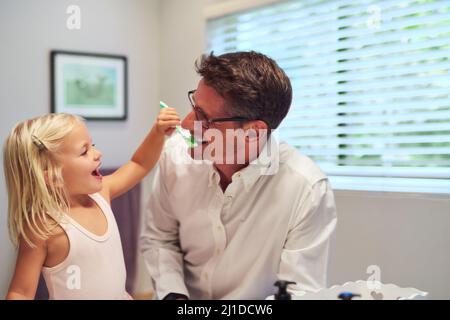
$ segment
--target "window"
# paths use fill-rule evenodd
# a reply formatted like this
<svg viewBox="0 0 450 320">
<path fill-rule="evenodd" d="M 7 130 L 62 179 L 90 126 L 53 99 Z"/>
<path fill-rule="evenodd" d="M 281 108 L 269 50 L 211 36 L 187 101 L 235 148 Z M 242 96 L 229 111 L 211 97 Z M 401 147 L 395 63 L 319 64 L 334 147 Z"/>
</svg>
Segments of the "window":
<svg viewBox="0 0 450 320">
<path fill-rule="evenodd" d="M 208 43 L 207 52 L 213 51 L 217 54 L 234 51 L 253 50 L 264 53 L 275 59 L 290 77 L 294 92 L 294 97 L 290 112 L 279 129 L 279 137 L 309 156 L 330 176 L 335 187 L 346 189 L 389 190 L 450 193 L 450 2 L 437 0 L 351 1 L 333 1 L 329 0 L 295 1 L 278 1 L 278 2 L 211 19 L 207 21 Z"/>
</svg>

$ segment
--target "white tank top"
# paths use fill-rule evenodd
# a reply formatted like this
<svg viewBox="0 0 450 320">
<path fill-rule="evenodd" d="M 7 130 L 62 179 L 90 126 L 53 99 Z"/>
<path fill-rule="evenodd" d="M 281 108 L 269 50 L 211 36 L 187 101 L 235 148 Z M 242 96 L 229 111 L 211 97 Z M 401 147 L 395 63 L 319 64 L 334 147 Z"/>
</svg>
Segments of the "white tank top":
<svg viewBox="0 0 450 320">
<path fill-rule="evenodd" d="M 94 234 L 86 229 L 66 214 L 64 219 L 60 224 L 66 233 L 70 247 L 68 255 L 63 262 L 51 268 L 43 267 L 42 271 L 49 293 L 49 299 L 131 299 L 125 289 L 126 277 L 126 272 L 120 236 L 119 231 L 111 207 L 99 193 L 89 195 L 101 209 L 107 220 L 107 230 L 105 234 L 100 236 Z"/>
</svg>

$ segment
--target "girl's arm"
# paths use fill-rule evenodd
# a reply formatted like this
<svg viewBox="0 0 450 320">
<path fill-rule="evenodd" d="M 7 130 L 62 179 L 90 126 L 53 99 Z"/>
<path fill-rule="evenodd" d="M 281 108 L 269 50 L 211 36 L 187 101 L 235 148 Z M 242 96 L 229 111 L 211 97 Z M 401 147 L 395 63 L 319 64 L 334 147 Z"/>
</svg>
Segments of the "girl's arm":
<svg viewBox="0 0 450 320">
<path fill-rule="evenodd" d="M 165 134 L 170 135 L 173 131 L 175 126 L 180 124 L 180 119 L 178 114 L 175 109 L 171 108 L 160 109 L 160 113 L 156 122 L 142 143 L 134 154 L 131 160 L 117 170 L 112 174 L 103 178 L 103 188 L 102 193 L 108 195 L 111 200 L 121 195 L 133 187 L 144 178 L 157 162 L 161 153 L 164 144 Z"/>
<path fill-rule="evenodd" d="M 46 241 L 31 237 L 31 239 L 36 246 L 35 248 L 30 247 L 23 239 L 20 240 L 19 249 L 14 273 L 6 298 L 7 300 L 22 299 L 34 299 L 37 288 L 42 267 L 45 261 L 47 253 Z"/>
</svg>

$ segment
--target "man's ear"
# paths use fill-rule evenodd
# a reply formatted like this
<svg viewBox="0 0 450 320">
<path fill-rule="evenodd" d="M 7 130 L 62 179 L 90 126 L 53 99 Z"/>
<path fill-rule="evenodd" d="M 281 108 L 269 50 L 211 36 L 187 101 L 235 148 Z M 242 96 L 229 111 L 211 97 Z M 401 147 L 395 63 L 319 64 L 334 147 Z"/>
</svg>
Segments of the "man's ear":
<svg viewBox="0 0 450 320">
<path fill-rule="evenodd" d="M 260 138 L 265 139 L 267 136 L 268 132 L 268 128 L 267 124 L 263 121 L 259 120 L 254 120 L 252 121 L 246 122 L 244 125 L 244 129 L 246 133 L 246 141 L 249 142 L 254 142 L 255 140 L 262 139 Z"/>
</svg>

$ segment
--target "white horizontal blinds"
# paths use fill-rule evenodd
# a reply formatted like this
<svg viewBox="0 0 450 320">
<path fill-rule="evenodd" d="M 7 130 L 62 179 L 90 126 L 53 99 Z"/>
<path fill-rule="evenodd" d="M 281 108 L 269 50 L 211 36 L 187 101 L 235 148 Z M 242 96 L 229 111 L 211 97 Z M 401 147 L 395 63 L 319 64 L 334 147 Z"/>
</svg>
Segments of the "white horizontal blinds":
<svg viewBox="0 0 450 320">
<path fill-rule="evenodd" d="M 433 178 L 450 178 L 450 1 L 427 0 L 361 1 L 317 1 L 285 1 L 208 21 L 208 50 L 217 53 L 245 50 L 260 51 L 274 58 L 291 78 L 294 92 L 293 104 L 279 131 L 280 136 L 317 161 L 328 174 L 352 176 L 379 176 Z"/>
</svg>

